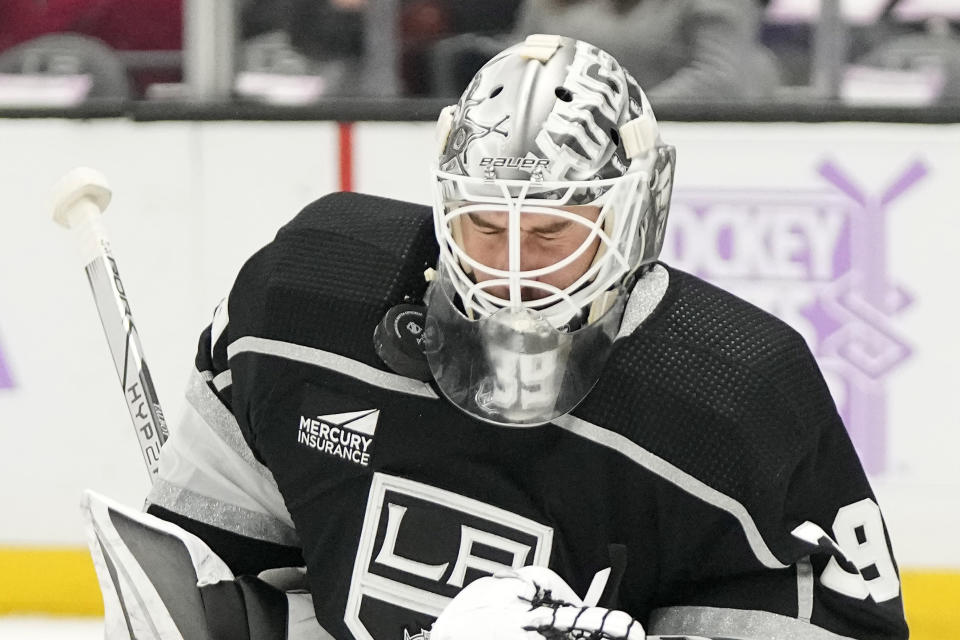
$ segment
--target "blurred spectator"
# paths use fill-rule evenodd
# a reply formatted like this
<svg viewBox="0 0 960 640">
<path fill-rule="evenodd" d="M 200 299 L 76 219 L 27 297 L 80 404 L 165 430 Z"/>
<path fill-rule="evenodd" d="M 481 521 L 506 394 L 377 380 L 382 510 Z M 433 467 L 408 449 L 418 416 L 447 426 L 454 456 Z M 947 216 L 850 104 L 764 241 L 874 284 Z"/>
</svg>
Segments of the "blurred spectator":
<svg viewBox="0 0 960 640">
<path fill-rule="evenodd" d="M 364 92 L 360 79 L 365 49 L 365 31 L 364 16 L 369 0 L 244 0 L 241 9 L 241 38 L 244 42 L 241 66 L 242 71 L 311 75 L 323 78 L 323 93 L 347 95 Z"/>
<path fill-rule="evenodd" d="M 403 0 L 401 11 L 401 38 L 403 50 L 403 75 L 408 93 L 419 95 L 453 95 L 468 83 L 474 72 L 507 43 L 504 35 L 514 29 L 522 0 Z M 426 8 L 432 6 L 433 19 L 429 22 L 422 19 Z"/>
<path fill-rule="evenodd" d="M 757 0 L 525 0 L 514 36 L 517 41 L 532 33 L 546 33 L 564 35 L 587 41 L 607 51 L 631 71 L 653 100 L 711 100 L 764 98 L 772 95 L 778 84 L 777 66 L 772 55 L 759 41 L 759 31 L 764 3 Z"/>
<path fill-rule="evenodd" d="M 431 92 L 430 65 L 430 53 L 435 42 L 452 33 L 454 16 L 450 0 L 406 0 L 401 4 L 399 20 L 400 47 L 402 52 L 400 72 L 406 95 L 426 95 Z"/>
<path fill-rule="evenodd" d="M 182 13 L 181 0 L 1 0 L 0 5 L 0 51 L 38 36 L 51 33 L 72 32 L 98 38 L 115 50 L 168 50 L 181 48 L 182 26 Z"/>
<path fill-rule="evenodd" d="M 0 0 L 0 52 L 43 35 L 69 32 L 97 39 L 116 52 L 147 51 L 167 51 L 180 50 L 182 43 L 182 4 L 180 0 Z M 170 69 L 143 68 L 130 75 L 137 94 L 141 94 L 146 85 L 153 82 L 177 80 L 181 74 L 178 68 Z"/>
<path fill-rule="evenodd" d="M 86 101 L 104 99 L 123 100 L 131 97 L 130 84 L 125 67 L 114 51 L 99 40 L 74 33 L 54 33 L 27 40 L 0 53 L 0 74 L 12 74 L 6 84 L 6 90 L 0 93 L 0 104 L 75 105 Z M 10 83 L 11 78 L 21 81 Z"/>
<path fill-rule="evenodd" d="M 368 0 L 294 0 L 288 29 L 292 44 L 297 50 L 315 60 L 348 59 L 360 59 L 364 52 L 364 13 Z"/>
<path fill-rule="evenodd" d="M 902 81 L 926 78 L 929 90 L 925 99 L 919 103 L 960 103 L 960 40 L 947 18 L 932 18 L 908 31 L 901 25 L 896 25 L 886 14 L 877 24 L 875 30 L 886 35 L 882 38 L 873 37 L 875 44 L 861 55 L 857 55 L 855 50 L 853 71 L 868 69 L 884 70 L 890 74 L 890 79 L 896 78 L 899 72 Z"/>
<path fill-rule="evenodd" d="M 366 52 L 366 11 L 373 0 L 246 0 L 242 13 L 243 36 L 248 39 L 245 56 L 249 60 L 250 45 L 261 52 L 266 48 L 278 49 L 279 33 L 292 52 L 306 59 L 307 72 L 322 75 L 328 80 L 326 93 L 345 95 L 368 92 L 362 66 Z M 450 34 L 454 5 L 467 4 L 466 0 L 455 2 L 448 0 L 399 0 L 397 10 L 397 32 L 400 50 L 398 65 L 404 92 L 408 94 L 424 94 L 429 92 L 428 51 L 436 40 Z M 478 11 L 487 11 L 487 7 L 481 6 Z M 469 4 L 476 6 L 475 0 L 469 0 Z"/>
</svg>

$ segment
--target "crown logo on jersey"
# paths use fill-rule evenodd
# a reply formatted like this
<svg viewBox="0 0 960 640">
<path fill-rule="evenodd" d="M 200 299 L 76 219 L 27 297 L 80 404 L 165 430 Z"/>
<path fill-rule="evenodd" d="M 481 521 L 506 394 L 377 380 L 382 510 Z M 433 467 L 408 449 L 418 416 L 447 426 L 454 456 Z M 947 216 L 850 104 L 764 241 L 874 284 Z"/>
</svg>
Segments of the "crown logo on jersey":
<svg viewBox="0 0 960 640">
<path fill-rule="evenodd" d="M 349 462 L 368 467 L 370 455 L 369 447 L 372 444 L 380 413 L 378 409 L 365 410 L 316 416 L 312 417 L 301 415 L 298 428 L 297 443 L 316 450 L 322 453 L 343 459 Z"/>
<path fill-rule="evenodd" d="M 422 630 L 418 634 L 412 635 L 404 628 L 404 640 L 429 640 L 429 631 L 420 629 Z"/>
</svg>

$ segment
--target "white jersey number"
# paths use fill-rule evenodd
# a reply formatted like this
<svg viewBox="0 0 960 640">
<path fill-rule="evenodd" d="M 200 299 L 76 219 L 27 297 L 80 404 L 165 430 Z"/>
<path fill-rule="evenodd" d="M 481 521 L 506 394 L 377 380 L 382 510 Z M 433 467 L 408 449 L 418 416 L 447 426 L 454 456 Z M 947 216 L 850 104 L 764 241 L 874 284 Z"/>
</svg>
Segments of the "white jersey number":
<svg viewBox="0 0 960 640">
<path fill-rule="evenodd" d="M 900 591 L 900 582 L 888 547 L 880 509 L 874 501 L 868 498 L 843 507 L 838 511 L 832 526 L 836 543 L 848 560 L 858 569 L 859 573 L 848 572 L 841 567 L 835 558 L 831 558 L 821 577 L 821 584 L 851 598 L 863 599 L 870 595 L 876 603 L 882 602 L 896 597 Z"/>
</svg>

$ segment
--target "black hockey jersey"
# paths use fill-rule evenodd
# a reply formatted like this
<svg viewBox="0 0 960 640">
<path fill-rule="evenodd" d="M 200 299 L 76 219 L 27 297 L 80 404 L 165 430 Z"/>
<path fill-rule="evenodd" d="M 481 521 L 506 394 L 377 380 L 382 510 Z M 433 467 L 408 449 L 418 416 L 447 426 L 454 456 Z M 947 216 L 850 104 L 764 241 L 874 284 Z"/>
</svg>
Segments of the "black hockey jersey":
<svg viewBox="0 0 960 640">
<path fill-rule="evenodd" d="M 625 551 L 626 564 L 613 604 L 639 618 L 649 633 L 759 638 L 907 638 L 897 571 L 879 509 L 821 375 L 801 336 L 774 317 L 709 284 L 661 264 L 652 270 L 668 284 L 635 330 L 617 340 L 598 385 L 573 412 L 539 428 L 501 428 L 474 419 L 445 402 L 434 385 L 393 374 L 375 355 L 373 331 L 389 307 L 422 297 L 426 286 L 423 273 L 438 255 L 429 210 L 425 207 L 354 194 L 334 194 L 311 204 L 243 267 L 225 305 L 200 340 L 196 410 L 252 469 L 250 478 L 271 488 L 245 492 L 238 463 L 191 485 L 196 473 L 177 473 L 183 463 L 169 463 L 150 499 L 157 511 L 207 538 L 222 555 L 249 570 L 262 566 L 219 544 L 225 539 L 263 542 L 265 565 L 284 563 L 303 551 L 319 624 L 337 638 L 400 640 L 421 633 L 466 583 L 500 568 L 530 564 L 549 565 L 582 595 L 595 572 L 611 564 L 611 550 Z M 790 534 L 800 524 L 821 528 L 847 555 L 838 559 Z M 217 498 L 217 482 L 231 485 Z M 230 441 L 230 424 L 243 436 Z"/>
</svg>

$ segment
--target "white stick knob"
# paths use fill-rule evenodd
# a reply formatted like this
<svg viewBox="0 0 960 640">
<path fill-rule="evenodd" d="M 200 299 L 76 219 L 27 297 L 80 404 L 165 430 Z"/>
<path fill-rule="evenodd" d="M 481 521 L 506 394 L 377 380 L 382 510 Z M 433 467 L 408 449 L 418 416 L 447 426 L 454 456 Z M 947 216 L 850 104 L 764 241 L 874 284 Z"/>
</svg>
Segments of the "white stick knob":
<svg viewBox="0 0 960 640">
<path fill-rule="evenodd" d="M 65 228 L 74 228 L 86 221 L 102 214 L 111 201 L 112 193 L 103 174 L 96 170 L 85 167 L 78 167 L 67 173 L 54 187 L 53 202 L 53 220 Z"/>
</svg>

